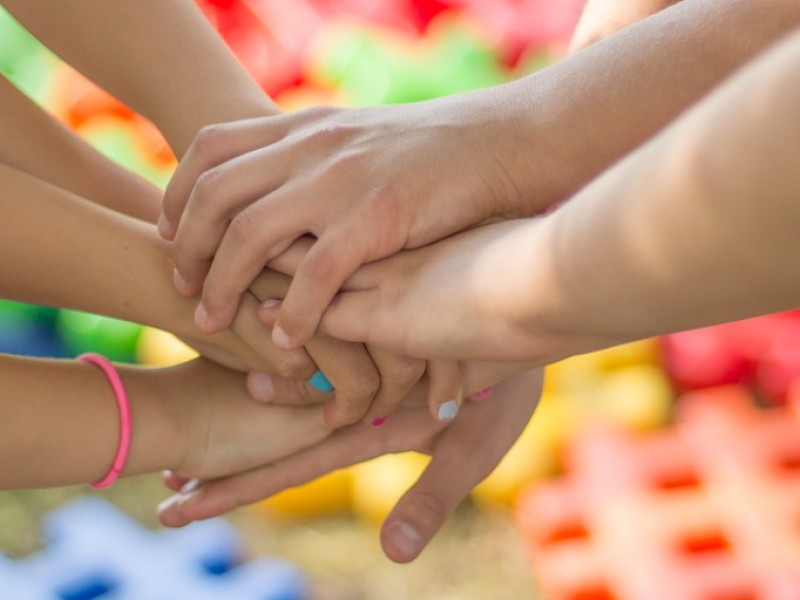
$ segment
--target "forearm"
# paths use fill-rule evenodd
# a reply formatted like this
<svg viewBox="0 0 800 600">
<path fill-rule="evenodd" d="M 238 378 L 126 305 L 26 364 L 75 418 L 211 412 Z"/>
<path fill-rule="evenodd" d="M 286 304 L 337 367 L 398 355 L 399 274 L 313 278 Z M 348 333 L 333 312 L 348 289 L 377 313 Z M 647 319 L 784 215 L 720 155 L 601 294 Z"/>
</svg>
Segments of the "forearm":
<svg viewBox="0 0 800 600">
<path fill-rule="evenodd" d="M 0 471 L 0 489 L 15 489 L 66 485 L 96 481 L 109 470 L 119 442 L 119 413 L 109 384 L 102 372 L 95 366 L 75 361 L 38 360 L 0 355 L 0 378 L 3 388 L 0 398 L 0 455 L 3 467 Z M 176 467 L 183 458 L 177 416 L 171 414 L 169 403 L 160 401 L 156 395 L 158 388 L 147 371 L 126 366 L 120 371 L 130 398 L 133 436 L 124 475 L 132 475 Z"/>
<path fill-rule="evenodd" d="M 91 79 L 155 123 L 180 158 L 200 128 L 209 124 L 278 113 L 277 108 L 244 71 L 199 10 L 191 0 L 123 0 L 112 2 L 101 0 L 83 0 L 79 2 L 51 2 L 47 0 L 3 0 L 3 5 L 42 42 Z"/>
<path fill-rule="evenodd" d="M 511 108 L 514 115 L 511 134 L 528 151 L 517 153 L 525 159 L 509 166 L 526 174 L 518 176 L 528 201 L 521 212 L 534 213 L 568 197 L 613 163 L 650 137 L 736 69 L 800 23 L 800 4 L 792 0 L 685 0 L 605 39 L 552 67 L 487 93 L 500 95 L 495 101 Z"/>
<path fill-rule="evenodd" d="M 195 332 L 192 321 L 193 303 L 174 292 L 171 281 L 171 258 L 152 226 L 91 203 L 68 192 L 5 165 L 0 165 L 0 211 L 5 216 L 0 221 L 0 249 L 4 258 L 0 263 L 0 296 L 30 302 L 83 310 L 139 322 L 180 333 Z"/>
<path fill-rule="evenodd" d="M 549 300 L 548 329 L 567 334 L 595 334 L 601 337 L 632 339 L 783 310 L 800 305 L 800 273 L 796 267 L 800 241 L 797 231 L 800 220 L 800 169 L 796 168 L 800 144 L 800 83 L 796 77 L 800 64 L 800 36 L 796 35 L 738 75 L 673 126 L 607 173 L 542 223 L 540 239 L 548 240 L 545 262 L 549 265 L 550 290 L 559 290 Z"/>
<path fill-rule="evenodd" d="M 106 158 L 57 121 L 19 91 L 6 78 L 0 77 L 0 105 L 4 106 L 0 114 L 0 162 L 121 213 L 154 223 L 160 211 L 161 193 L 155 186 Z"/>
</svg>

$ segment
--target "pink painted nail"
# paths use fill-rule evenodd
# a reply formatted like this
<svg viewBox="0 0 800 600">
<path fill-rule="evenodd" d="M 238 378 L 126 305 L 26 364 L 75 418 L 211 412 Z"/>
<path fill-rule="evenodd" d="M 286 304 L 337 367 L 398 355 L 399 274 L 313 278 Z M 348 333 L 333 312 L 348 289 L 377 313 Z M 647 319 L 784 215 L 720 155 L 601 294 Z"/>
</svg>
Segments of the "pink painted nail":
<svg viewBox="0 0 800 600">
<path fill-rule="evenodd" d="M 492 394 L 493 390 L 491 386 L 480 391 L 475 393 L 474 396 L 476 398 L 483 398 L 488 396 Z"/>
<path fill-rule="evenodd" d="M 388 416 L 381 416 L 374 419 L 371 424 L 375 427 L 379 427 L 383 425 L 384 425 L 388 418 Z"/>
</svg>

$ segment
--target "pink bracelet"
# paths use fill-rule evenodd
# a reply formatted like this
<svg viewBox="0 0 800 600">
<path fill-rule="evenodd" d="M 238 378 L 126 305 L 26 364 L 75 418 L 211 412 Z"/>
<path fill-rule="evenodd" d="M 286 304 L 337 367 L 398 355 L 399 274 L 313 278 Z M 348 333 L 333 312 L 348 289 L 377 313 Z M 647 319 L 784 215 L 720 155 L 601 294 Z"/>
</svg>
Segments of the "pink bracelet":
<svg viewBox="0 0 800 600">
<path fill-rule="evenodd" d="M 119 477 L 126 463 L 130 447 L 132 424 L 128 397 L 120 377 L 116 369 L 109 360 L 98 354 L 89 353 L 80 355 L 77 359 L 98 366 L 103 372 L 107 378 L 115 395 L 120 415 L 120 434 L 119 445 L 111 467 L 104 477 L 90 485 L 95 489 L 105 489 L 114 484 Z"/>
</svg>

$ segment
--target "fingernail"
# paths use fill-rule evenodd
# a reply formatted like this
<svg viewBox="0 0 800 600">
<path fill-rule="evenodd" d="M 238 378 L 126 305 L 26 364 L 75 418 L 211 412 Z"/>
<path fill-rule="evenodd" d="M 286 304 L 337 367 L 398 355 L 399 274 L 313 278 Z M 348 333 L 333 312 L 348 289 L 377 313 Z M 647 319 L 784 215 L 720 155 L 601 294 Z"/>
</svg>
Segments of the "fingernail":
<svg viewBox="0 0 800 600">
<path fill-rule="evenodd" d="M 157 510 L 158 512 L 162 512 L 171 508 L 177 504 L 180 500 L 180 496 L 176 494 L 170 497 L 164 501 L 159 504 Z"/>
<path fill-rule="evenodd" d="M 188 494 L 198 488 L 200 481 L 197 479 L 191 479 L 182 486 L 180 490 L 180 494 L 183 495 Z"/>
<path fill-rule="evenodd" d="M 286 333 L 280 326 L 276 325 L 273 329 L 272 336 L 273 341 L 275 345 L 279 348 L 288 350 L 291 349 L 291 341 L 289 337 Z"/>
<path fill-rule="evenodd" d="M 274 308 L 280 304 L 280 300 L 274 299 L 266 299 L 262 304 L 263 308 L 267 309 L 271 309 Z"/>
<path fill-rule="evenodd" d="M 266 373 L 255 373 L 250 376 L 250 387 L 251 395 L 257 400 L 263 402 L 270 402 L 273 400 L 274 392 L 272 377 Z"/>
<path fill-rule="evenodd" d="M 492 394 L 493 390 L 493 388 L 492 387 L 488 387 L 474 394 L 474 397 L 479 399 L 482 398 L 487 397 Z"/>
<path fill-rule="evenodd" d="M 454 400 L 450 400 L 440 405 L 438 411 L 438 420 L 444 420 L 453 419 L 456 415 L 458 411 L 458 403 Z"/>
<path fill-rule="evenodd" d="M 161 237 L 166 239 L 169 238 L 172 231 L 172 226 L 171 222 L 167 219 L 163 212 L 159 217 L 157 224 L 157 228 Z"/>
<path fill-rule="evenodd" d="M 388 416 L 381 416 L 376 418 L 371 422 L 372 426 L 377 427 L 384 425 L 388 418 Z"/>
<path fill-rule="evenodd" d="M 404 522 L 395 522 L 387 532 L 392 546 L 405 558 L 411 558 L 417 555 L 421 549 L 422 545 L 422 538 L 414 527 Z"/>
<path fill-rule="evenodd" d="M 187 281 L 178 270 L 176 267 L 173 272 L 173 279 L 174 285 L 180 292 L 185 293 L 189 291 L 189 285 Z"/>
<path fill-rule="evenodd" d="M 309 379 L 309 383 L 316 389 L 321 392 L 327 393 L 333 391 L 334 387 L 328 378 L 322 372 L 322 371 L 318 371 Z"/>
<path fill-rule="evenodd" d="M 200 303 L 197 307 L 195 314 L 195 321 L 198 327 L 202 329 L 206 329 L 208 324 L 209 319 L 209 315 L 207 310 L 204 304 Z"/>
</svg>

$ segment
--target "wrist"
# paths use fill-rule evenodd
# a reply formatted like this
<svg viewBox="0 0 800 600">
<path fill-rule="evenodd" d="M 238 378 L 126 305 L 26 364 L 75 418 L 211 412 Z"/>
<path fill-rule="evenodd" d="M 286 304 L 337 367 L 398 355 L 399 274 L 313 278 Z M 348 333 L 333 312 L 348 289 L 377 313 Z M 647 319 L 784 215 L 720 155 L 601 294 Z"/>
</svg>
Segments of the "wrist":
<svg viewBox="0 0 800 600">
<path fill-rule="evenodd" d="M 186 409 L 180 401 L 182 394 L 176 393 L 180 388 L 176 385 L 171 385 L 169 369 L 148 369 L 119 366 L 118 370 L 129 397 L 131 414 L 131 442 L 129 455 L 123 474 L 127 476 L 161 471 L 167 469 L 174 470 L 185 461 L 188 447 L 187 420 Z"/>
<path fill-rule="evenodd" d="M 569 196 L 576 188 L 574 171 L 576 167 L 574 157 L 569 155 L 568 149 L 570 140 L 565 139 L 563 117 L 555 114 L 556 110 L 545 71 L 510 83 L 483 91 L 495 117 L 497 129 L 491 133 L 491 138 L 502 142 L 505 146 L 501 155 L 508 174 L 509 184 L 504 203 L 497 214 L 507 218 L 522 218 L 543 213 Z"/>
</svg>

